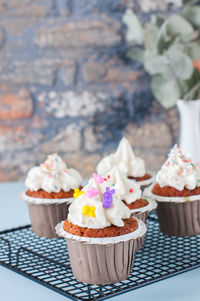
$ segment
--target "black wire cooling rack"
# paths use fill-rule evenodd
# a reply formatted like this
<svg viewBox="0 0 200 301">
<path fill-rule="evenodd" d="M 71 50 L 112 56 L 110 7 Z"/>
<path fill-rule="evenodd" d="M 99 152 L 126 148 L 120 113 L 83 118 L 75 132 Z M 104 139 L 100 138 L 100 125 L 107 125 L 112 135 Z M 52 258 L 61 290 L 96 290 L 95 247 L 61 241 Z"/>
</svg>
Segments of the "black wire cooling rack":
<svg viewBox="0 0 200 301">
<path fill-rule="evenodd" d="M 198 267 L 200 266 L 200 235 L 192 237 L 170 237 L 160 232 L 158 223 L 155 217 L 148 218 L 148 229 L 145 241 L 144 247 L 136 253 L 131 275 L 124 281 L 110 285 L 98 286 L 100 285 L 89 285 L 76 281 L 73 276 L 71 269 L 65 240 L 61 239 L 50 239 L 40 238 L 33 233 L 29 225 L 0 232 L 0 264 L 57 292 L 73 300 L 101 300 L 130 291 L 135 289 L 161 280 Z"/>
</svg>

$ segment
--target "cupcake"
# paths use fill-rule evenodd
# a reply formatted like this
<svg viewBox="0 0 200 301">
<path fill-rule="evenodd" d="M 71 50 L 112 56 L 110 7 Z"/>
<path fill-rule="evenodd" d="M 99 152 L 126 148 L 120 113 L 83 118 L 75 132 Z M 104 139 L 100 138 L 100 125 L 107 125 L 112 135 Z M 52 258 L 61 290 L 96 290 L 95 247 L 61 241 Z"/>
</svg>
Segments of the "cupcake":
<svg viewBox="0 0 200 301">
<path fill-rule="evenodd" d="M 138 157 L 136 157 L 128 140 L 124 137 L 120 142 L 118 147 L 115 153 L 113 153 L 104 158 L 98 163 L 97 168 L 97 173 L 104 177 L 104 176 L 108 174 L 114 166 L 118 166 L 117 167 L 120 171 L 122 173 L 127 177 L 130 179 L 137 181 L 140 185 L 142 189 L 142 190 L 148 186 L 153 183 L 153 178 L 152 173 L 148 172 L 146 172 L 144 160 Z"/>
<path fill-rule="evenodd" d="M 177 145 L 175 145 L 172 149 L 166 161 L 161 168 L 156 177 L 156 182 L 151 191 L 151 196 L 158 202 L 157 213 L 160 225 L 160 228 L 163 233 L 174 236 L 191 236 L 200 234 L 200 169 L 199 164 L 195 164 L 192 160 L 185 157 Z"/>
<path fill-rule="evenodd" d="M 157 207 L 157 203 L 153 200 L 147 198 L 143 198 L 142 193 L 142 191 L 140 185 L 135 181 L 128 179 L 125 175 L 121 173 L 119 169 L 115 166 L 116 167 L 113 167 L 109 174 L 107 174 L 104 180 L 106 181 L 108 185 L 112 187 L 113 186 L 117 194 L 127 207 L 131 210 L 131 214 L 146 223 L 146 220 L 149 213 Z"/>
<path fill-rule="evenodd" d="M 131 212 L 127 206 L 121 201 L 114 188 L 108 186 L 101 176 L 94 174 L 93 177 L 83 189 L 84 193 L 81 195 L 70 205 L 67 220 L 62 222 L 56 226 L 56 230 L 59 235 L 66 238 L 72 270 L 75 278 L 80 281 L 90 284 L 101 284 L 99 285 L 109 284 L 124 280 L 129 276 L 132 266 L 134 253 L 137 246 L 137 239 L 144 236 L 146 231 L 146 225 L 141 221 L 131 216 Z"/>
<path fill-rule="evenodd" d="M 121 173 L 120 173 L 119 169 L 115 166 L 105 178 L 109 186 L 114 187 L 116 192 L 124 203 L 131 211 L 132 216 L 142 220 L 145 224 L 149 213 L 157 207 L 157 203 L 153 200 L 147 198 L 143 198 L 142 193 L 142 191 L 140 185 L 135 181 L 131 180 L 127 178 Z M 144 241 L 144 235 L 143 237 L 138 239 L 138 244 L 136 250 L 138 250 L 142 248 Z"/>
<path fill-rule="evenodd" d="M 78 171 L 68 168 L 65 162 L 56 154 L 53 154 L 48 156 L 45 162 L 39 166 L 31 168 L 24 183 L 28 189 L 22 195 L 22 199 L 27 202 L 31 221 L 32 229 L 37 235 L 49 238 L 57 237 L 55 230 L 56 224 L 67 217 L 68 209 L 69 205 L 73 199 L 73 195 L 79 194 L 79 190 L 83 187 L 81 186 L 82 178 Z M 74 191 L 77 186 L 79 189 Z"/>
</svg>

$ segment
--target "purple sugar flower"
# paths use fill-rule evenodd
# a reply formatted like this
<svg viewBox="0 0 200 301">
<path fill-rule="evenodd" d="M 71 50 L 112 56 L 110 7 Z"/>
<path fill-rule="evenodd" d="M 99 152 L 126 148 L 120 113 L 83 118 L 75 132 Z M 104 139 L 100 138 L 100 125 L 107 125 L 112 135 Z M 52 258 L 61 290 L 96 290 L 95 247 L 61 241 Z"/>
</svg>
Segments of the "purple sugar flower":
<svg viewBox="0 0 200 301">
<path fill-rule="evenodd" d="M 115 193 L 115 189 L 110 190 L 110 188 L 108 187 L 106 187 L 106 190 L 103 194 L 103 207 L 107 209 L 111 207 L 112 206 L 113 194 Z"/>
</svg>

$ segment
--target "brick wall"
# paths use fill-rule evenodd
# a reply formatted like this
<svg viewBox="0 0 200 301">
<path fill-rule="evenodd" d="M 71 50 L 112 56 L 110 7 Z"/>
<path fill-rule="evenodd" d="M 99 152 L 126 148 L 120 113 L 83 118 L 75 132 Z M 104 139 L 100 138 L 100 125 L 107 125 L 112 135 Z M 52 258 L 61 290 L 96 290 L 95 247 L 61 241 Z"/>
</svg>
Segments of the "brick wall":
<svg viewBox="0 0 200 301">
<path fill-rule="evenodd" d="M 0 0 L 0 181 L 19 180 L 23 179 L 28 169 L 43 160 L 48 153 L 57 152 L 63 156 L 69 164 L 81 170 L 84 176 L 89 176 L 102 155 L 115 149 L 122 135 L 126 135 L 134 146 L 136 153 L 144 157 L 149 168 L 156 170 L 163 161 L 169 148 L 176 140 L 178 128 L 177 110 L 164 111 L 154 99 L 149 88 L 149 79 L 139 64 L 128 61 L 124 54 L 127 46 L 125 42 L 125 29 L 121 21 L 123 13 L 127 6 L 132 7 L 145 23 L 151 13 L 168 13 L 177 7 L 168 4 L 166 0 L 22 0 Z"/>
</svg>

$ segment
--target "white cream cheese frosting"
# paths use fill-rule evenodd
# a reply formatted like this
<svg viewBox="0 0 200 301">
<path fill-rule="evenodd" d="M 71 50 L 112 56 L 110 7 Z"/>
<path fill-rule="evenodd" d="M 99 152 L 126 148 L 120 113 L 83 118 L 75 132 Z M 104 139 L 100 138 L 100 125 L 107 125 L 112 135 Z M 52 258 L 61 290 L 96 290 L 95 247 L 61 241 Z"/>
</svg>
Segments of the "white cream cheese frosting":
<svg viewBox="0 0 200 301">
<path fill-rule="evenodd" d="M 130 218 L 131 212 L 127 206 L 122 202 L 120 198 L 114 190 L 113 187 L 109 187 L 105 181 L 100 177 L 96 175 L 97 177 L 90 178 L 89 183 L 81 190 L 85 192 L 76 198 L 69 207 L 68 220 L 70 222 L 81 227 L 93 228 L 94 229 L 102 228 L 113 225 L 121 227 L 124 226 L 123 219 Z M 104 194 L 107 193 L 107 195 Z"/>
<path fill-rule="evenodd" d="M 138 177 L 142 177 L 146 174 L 144 160 L 138 157 L 136 157 L 128 140 L 124 137 L 120 142 L 116 152 L 111 154 L 100 161 L 97 166 L 97 170 L 98 174 L 104 176 L 109 173 L 111 169 L 115 166 L 117 166 L 121 173 L 122 172 L 126 176 Z"/>
<path fill-rule="evenodd" d="M 196 188 L 200 186 L 200 169 L 199 164 L 197 164 L 193 163 L 191 159 L 186 158 L 182 153 L 180 149 L 176 144 L 171 150 L 167 160 L 165 162 L 158 173 L 156 177 L 156 182 L 161 186 L 159 187 L 169 186 L 173 187 L 178 190 L 181 191 L 185 188 L 184 187 L 191 190 Z"/>
<path fill-rule="evenodd" d="M 31 168 L 29 172 L 25 181 L 26 188 L 32 191 L 38 191 L 40 188 L 48 192 L 60 192 L 61 190 L 68 191 L 75 188 L 81 186 L 82 178 L 79 172 L 74 169 L 69 169 L 64 161 L 56 154 L 50 154 L 44 163 L 39 166 Z"/>
<path fill-rule="evenodd" d="M 111 187 L 113 186 L 116 191 L 117 194 L 120 198 L 122 200 L 129 204 L 141 198 L 142 192 L 140 188 L 140 185 L 135 181 L 129 179 L 122 173 L 120 171 L 115 165 L 110 172 L 105 178 L 109 186 Z"/>
</svg>

